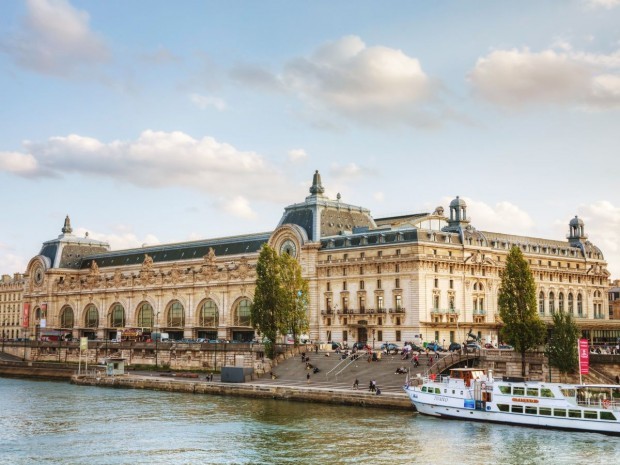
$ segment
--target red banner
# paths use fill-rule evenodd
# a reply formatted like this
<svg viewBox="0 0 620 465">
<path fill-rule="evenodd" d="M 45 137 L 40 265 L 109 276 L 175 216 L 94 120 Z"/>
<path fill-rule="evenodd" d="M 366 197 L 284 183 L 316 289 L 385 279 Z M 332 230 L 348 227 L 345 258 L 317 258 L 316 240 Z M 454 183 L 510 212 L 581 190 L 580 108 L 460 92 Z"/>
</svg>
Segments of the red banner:
<svg viewBox="0 0 620 465">
<path fill-rule="evenodd" d="M 579 362 L 580 374 L 589 374 L 589 345 L 587 339 L 579 339 Z"/>
<path fill-rule="evenodd" d="M 29 316 L 30 304 L 28 303 L 24 303 L 23 311 L 22 326 L 22 327 L 27 328 L 29 325 Z"/>
</svg>

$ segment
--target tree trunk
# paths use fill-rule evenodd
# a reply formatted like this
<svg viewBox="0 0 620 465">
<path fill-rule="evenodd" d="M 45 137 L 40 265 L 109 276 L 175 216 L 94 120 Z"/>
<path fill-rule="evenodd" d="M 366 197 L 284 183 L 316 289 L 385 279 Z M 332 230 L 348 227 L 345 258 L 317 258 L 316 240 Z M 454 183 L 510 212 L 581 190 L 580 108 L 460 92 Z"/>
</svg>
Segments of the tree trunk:
<svg viewBox="0 0 620 465">
<path fill-rule="evenodd" d="M 526 355 L 525 351 L 523 351 L 521 352 L 522 364 L 522 377 L 524 377 L 525 379 L 526 373 Z"/>
</svg>

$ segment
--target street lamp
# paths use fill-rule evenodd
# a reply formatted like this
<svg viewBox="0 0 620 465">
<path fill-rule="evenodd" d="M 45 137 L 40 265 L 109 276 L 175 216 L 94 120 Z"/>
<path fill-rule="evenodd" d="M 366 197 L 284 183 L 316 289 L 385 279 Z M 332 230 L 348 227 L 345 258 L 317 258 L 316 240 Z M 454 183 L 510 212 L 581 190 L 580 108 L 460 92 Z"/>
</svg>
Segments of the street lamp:
<svg viewBox="0 0 620 465">
<path fill-rule="evenodd" d="M 373 345 L 373 353 L 375 349 L 375 329 L 372 329 Z"/>
<path fill-rule="evenodd" d="M 155 330 L 156 335 L 155 340 L 155 367 L 157 370 L 158 364 L 158 341 L 160 336 L 161 338 L 161 334 L 158 330 L 158 317 L 160 313 L 161 312 L 157 312 L 155 316 L 156 317 L 155 326 L 156 332 Z"/>
</svg>

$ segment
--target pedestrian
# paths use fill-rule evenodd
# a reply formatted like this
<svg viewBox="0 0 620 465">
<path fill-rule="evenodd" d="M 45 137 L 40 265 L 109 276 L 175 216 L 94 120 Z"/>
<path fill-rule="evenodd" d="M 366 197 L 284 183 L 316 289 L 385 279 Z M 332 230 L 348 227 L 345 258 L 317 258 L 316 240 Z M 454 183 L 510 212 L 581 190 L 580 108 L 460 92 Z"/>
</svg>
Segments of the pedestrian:
<svg viewBox="0 0 620 465">
<path fill-rule="evenodd" d="M 413 356 L 415 357 L 413 359 L 414 365 L 414 367 L 418 367 L 419 365 L 419 359 L 417 354 Z"/>
<path fill-rule="evenodd" d="M 372 379 L 369 383 L 369 389 L 368 389 L 371 393 L 373 389 L 373 383 Z"/>
<path fill-rule="evenodd" d="M 358 390 L 359 388 L 359 380 L 356 378 L 353 384 L 353 388 L 354 390 Z"/>
<path fill-rule="evenodd" d="M 307 380 L 307 384 L 311 383 L 310 382 L 310 373 L 307 373 L 307 377 L 306 375 Z"/>
<path fill-rule="evenodd" d="M 374 380 L 371 381 L 372 388 L 372 392 L 376 392 L 376 381 Z"/>
<path fill-rule="evenodd" d="M 616 375 L 616 384 L 620 384 L 620 375 Z"/>
<path fill-rule="evenodd" d="M 318 348 L 319 350 L 318 344 L 315 344 L 315 353 L 319 354 L 318 353 Z"/>
<path fill-rule="evenodd" d="M 430 357 L 429 356 L 427 365 L 430 366 L 432 365 L 432 358 Z"/>
</svg>

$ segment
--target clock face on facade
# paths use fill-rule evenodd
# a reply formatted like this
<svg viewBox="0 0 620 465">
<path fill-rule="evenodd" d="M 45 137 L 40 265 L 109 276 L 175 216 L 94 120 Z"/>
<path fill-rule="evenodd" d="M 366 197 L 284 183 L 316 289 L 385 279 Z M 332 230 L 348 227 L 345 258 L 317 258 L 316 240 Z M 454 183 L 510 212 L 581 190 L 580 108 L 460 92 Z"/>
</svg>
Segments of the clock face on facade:
<svg viewBox="0 0 620 465">
<path fill-rule="evenodd" d="M 296 258 L 297 254 L 296 246 L 294 242 L 290 240 L 285 240 L 287 241 L 284 241 L 280 248 L 280 254 L 282 254 L 286 253 L 291 256 L 295 258 Z"/>
<path fill-rule="evenodd" d="M 44 278 L 44 273 L 43 268 L 39 265 L 38 265 L 34 268 L 33 273 L 33 278 L 35 285 L 39 286 L 43 284 Z"/>
</svg>

